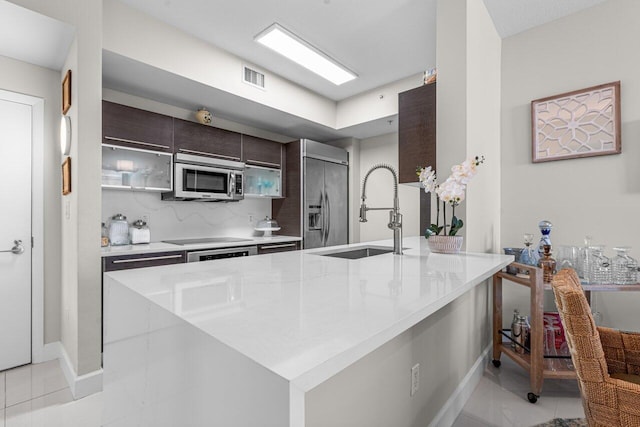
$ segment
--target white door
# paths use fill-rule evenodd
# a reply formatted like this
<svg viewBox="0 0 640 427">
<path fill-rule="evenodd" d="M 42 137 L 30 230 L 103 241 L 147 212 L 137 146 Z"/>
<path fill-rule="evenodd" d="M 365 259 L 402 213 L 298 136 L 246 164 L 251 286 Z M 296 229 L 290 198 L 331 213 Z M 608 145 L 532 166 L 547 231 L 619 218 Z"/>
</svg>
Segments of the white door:
<svg viewBox="0 0 640 427">
<path fill-rule="evenodd" d="M 32 106 L 10 101 L 0 98 L 0 159 L 2 163 L 0 170 L 0 256 L 0 371 L 31 362 L 31 158 L 32 136 Z"/>
</svg>

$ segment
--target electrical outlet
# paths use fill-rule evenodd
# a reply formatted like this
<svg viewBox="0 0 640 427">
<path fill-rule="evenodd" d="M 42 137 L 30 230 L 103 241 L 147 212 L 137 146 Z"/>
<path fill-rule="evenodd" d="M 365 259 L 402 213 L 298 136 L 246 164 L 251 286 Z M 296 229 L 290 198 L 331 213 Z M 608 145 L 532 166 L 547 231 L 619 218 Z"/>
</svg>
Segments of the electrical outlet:
<svg viewBox="0 0 640 427">
<path fill-rule="evenodd" d="M 142 221 L 143 221 L 147 223 L 147 225 L 150 225 L 150 214 L 148 213 L 146 213 L 141 216 Z"/>
<path fill-rule="evenodd" d="M 253 214 L 249 214 L 248 217 L 249 223 L 252 224 L 253 222 Z"/>
<path fill-rule="evenodd" d="M 411 390 L 410 395 L 413 396 L 418 391 L 419 387 L 419 367 L 420 367 L 419 363 L 414 365 L 411 369 Z"/>
</svg>

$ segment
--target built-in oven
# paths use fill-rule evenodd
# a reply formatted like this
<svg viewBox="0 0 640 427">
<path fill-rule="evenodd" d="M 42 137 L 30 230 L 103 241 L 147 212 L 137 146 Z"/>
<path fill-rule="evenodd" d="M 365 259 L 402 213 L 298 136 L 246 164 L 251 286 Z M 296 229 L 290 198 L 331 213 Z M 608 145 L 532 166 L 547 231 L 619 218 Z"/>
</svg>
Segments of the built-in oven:
<svg viewBox="0 0 640 427">
<path fill-rule="evenodd" d="M 243 177 L 244 163 L 201 156 L 196 156 L 177 152 L 174 156 L 174 180 L 173 191 L 162 193 L 162 200 L 201 201 L 238 201 L 244 199 L 243 184 Z"/>
<path fill-rule="evenodd" d="M 220 259 L 229 258 L 257 255 L 258 252 L 256 244 L 251 246 L 245 246 L 229 248 L 197 251 L 191 251 L 187 252 L 187 262 L 196 262 Z"/>
</svg>

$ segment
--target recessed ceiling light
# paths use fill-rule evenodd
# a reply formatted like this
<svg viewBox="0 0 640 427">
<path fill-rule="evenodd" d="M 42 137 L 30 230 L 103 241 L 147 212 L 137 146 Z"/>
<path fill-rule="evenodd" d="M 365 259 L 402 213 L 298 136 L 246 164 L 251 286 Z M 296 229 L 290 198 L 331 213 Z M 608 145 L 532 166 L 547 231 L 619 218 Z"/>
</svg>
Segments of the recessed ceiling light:
<svg viewBox="0 0 640 427">
<path fill-rule="evenodd" d="M 340 85 L 356 78 L 356 74 L 350 71 L 333 59 L 319 50 L 276 23 L 275 23 L 253 38 L 258 42 L 304 67 L 337 85 Z"/>
</svg>

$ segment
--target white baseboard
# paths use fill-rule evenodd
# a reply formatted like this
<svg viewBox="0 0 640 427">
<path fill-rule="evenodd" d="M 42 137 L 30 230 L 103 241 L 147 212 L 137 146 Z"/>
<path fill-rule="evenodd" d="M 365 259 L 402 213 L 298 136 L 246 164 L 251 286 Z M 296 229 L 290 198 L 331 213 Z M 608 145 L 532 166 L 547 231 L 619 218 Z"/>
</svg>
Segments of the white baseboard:
<svg viewBox="0 0 640 427">
<path fill-rule="evenodd" d="M 429 427 L 448 427 L 452 426 L 467 401 L 481 380 L 485 367 L 489 360 L 489 354 L 492 348 L 492 342 L 485 349 L 465 376 L 449 398 L 429 425 Z"/>
<path fill-rule="evenodd" d="M 98 392 L 102 391 L 103 370 L 101 369 L 78 377 L 66 351 L 60 342 L 45 344 L 43 351 L 43 361 L 58 359 L 65 378 L 75 399 L 79 399 Z"/>
</svg>

